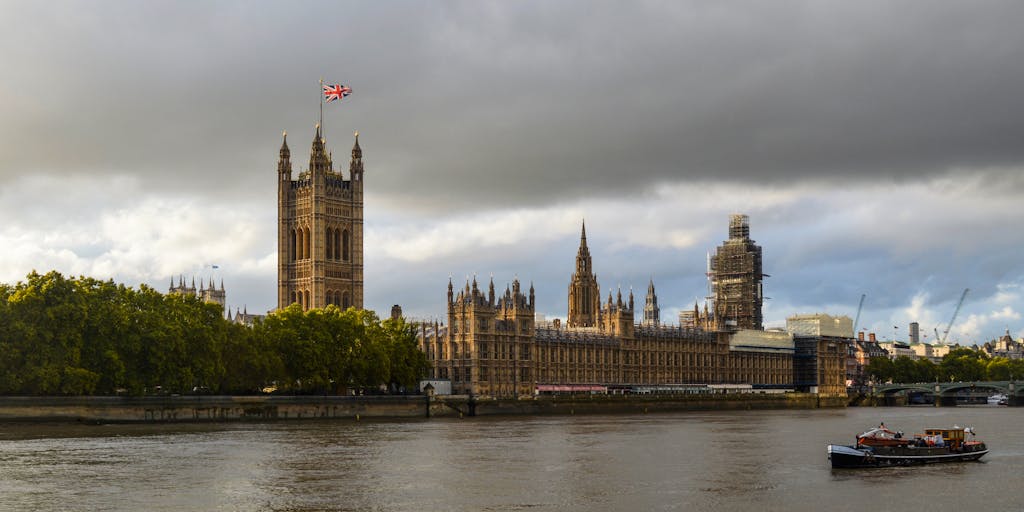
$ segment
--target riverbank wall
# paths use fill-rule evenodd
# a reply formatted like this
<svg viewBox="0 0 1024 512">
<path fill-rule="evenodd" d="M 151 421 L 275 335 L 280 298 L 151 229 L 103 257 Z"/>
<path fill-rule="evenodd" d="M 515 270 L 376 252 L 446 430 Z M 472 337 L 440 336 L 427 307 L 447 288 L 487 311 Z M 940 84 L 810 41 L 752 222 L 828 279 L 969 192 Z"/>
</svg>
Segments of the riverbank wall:
<svg viewBox="0 0 1024 512">
<path fill-rule="evenodd" d="M 144 397 L 0 397 L 0 422 L 113 423 L 183 423 L 292 420 L 363 419 L 495 416 L 506 415 L 641 414 L 672 411 L 705 410 L 807 409 L 846 406 L 846 397 L 827 397 L 811 394 L 788 393 L 769 395 L 743 395 L 617 396 L 592 395 L 541 397 L 526 399 L 491 399 L 462 396 L 179 396 Z"/>
</svg>

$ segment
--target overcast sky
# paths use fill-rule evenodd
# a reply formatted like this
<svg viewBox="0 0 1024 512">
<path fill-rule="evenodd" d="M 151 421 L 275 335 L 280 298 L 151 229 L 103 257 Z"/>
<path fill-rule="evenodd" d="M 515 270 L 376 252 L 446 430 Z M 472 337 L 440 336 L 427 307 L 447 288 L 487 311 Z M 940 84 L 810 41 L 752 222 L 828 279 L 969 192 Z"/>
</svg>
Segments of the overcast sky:
<svg viewBox="0 0 1024 512">
<path fill-rule="evenodd" d="M 354 131 L 359 130 L 366 168 L 365 305 L 386 315 L 395 302 L 414 318 L 442 317 L 448 277 L 534 281 L 542 314 L 563 318 L 582 218 L 602 290 L 634 287 L 640 303 L 650 278 L 656 284 L 665 322 L 706 295 L 705 256 L 726 237 L 729 213 L 750 214 L 752 237 L 764 248 L 766 323 L 780 327 L 792 313 L 825 312 L 855 316 L 861 294 L 867 294 L 860 326 L 905 340 L 908 322 L 919 321 L 930 342 L 947 325 L 963 289 L 971 288 L 949 341 L 982 342 L 1005 332 L 1024 336 L 1024 207 L 1024 3 L 1020 2 L 597 2 L 18 2 L 0 0 L 0 282 L 15 283 L 34 268 L 167 288 L 172 275 L 224 281 L 230 307 L 261 313 L 276 305 L 276 161 L 282 130 L 288 130 L 294 165 L 305 166 L 318 115 L 320 77 L 355 89 L 345 101 L 324 106 L 327 145 L 345 169 Z"/>
</svg>

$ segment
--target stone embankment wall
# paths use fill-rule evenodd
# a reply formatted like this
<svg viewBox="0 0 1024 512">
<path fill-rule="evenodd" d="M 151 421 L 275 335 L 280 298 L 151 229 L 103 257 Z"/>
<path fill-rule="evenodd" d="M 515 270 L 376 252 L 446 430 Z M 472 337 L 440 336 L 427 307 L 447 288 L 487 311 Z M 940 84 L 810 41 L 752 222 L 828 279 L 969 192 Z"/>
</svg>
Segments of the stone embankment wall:
<svg viewBox="0 0 1024 512">
<path fill-rule="evenodd" d="M 185 396 L 153 397 L 0 397 L 0 422 L 164 423 L 169 422 L 207 422 L 390 418 L 457 417 L 500 415 L 599 414 L 640 414 L 667 411 L 706 410 L 801 409 L 846 406 L 846 398 L 791 393 L 783 395 L 757 395 L 623 396 L 584 395 L 572 397 L 543 397 L 521 400 L 470 399 L 466 396 L 431 397 L 417 396 Z"/>
<path fill-rule="evenodd" d="M 36 421 L 116 423 L 147 422 L 194 422 L 249 421 L 375 417 L 425 417 L 426 398 L 422 396 L 366 396 L 358 397 L 336 396 L 168 396 L 164 397 L 0 397 L 0 421 Z"/>
</svg>

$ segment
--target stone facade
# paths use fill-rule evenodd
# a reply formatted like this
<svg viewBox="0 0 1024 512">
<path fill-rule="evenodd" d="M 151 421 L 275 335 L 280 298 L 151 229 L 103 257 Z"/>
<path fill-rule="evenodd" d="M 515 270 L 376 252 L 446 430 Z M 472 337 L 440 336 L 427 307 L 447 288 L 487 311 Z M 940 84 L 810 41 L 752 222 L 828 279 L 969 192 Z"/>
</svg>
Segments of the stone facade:
<svg viewBox="0 0 1024 512">
<path fill-rule="evenodd" d="M 195 278 L 193 278 L 190 285 L 186 284 L 182 276 L 179 276 L 179 280 L 177 286 L 171 278 L 168 294 L 177 294 L 197 297 L 206 302 L 219 304 L 223 310 L 226 306 L 226 293 L 222 279 L 219 290 L 215 285 L 212 277 L 207 285 L 200 281 L 200 285 L 197 290 L 196 285 Z"/>
<path fill-rule="evenodd" d="M 601 326 L 581 328 L 563 327 L 556 322 L 539 326 L 534 320 L 535 303 L 533 286 L 528 297 L 521 292 L 517 281 L 499 298 L 494 298 L 492 282 L 486 295 L 473 281 L 457 294 L 449 283 L 448 327 L 424 326 L 420 338 L 421 347 L 432 363 L 431 378 L 451 379 L 454 393 L 505 397 L 530 395 L 546 385 L 598 385 L 609 389 L 688 384 L 750 384 L 768 388 L 792 387 L 793 369 L 792 337 L 746 339 L 741 345 L 736 342 L 743 333 L 719 332 L 673 326 L 634 325 L 628 302 L 617 300 L 601 308 Z"/>
<path fill-rule="evenodd" d="M 569 327 L 592 327 L 597 326 L 600 306 L 600 288 L 596 276 L 592 270 L 592 261 L 587 242 L 584 222 L 581 232 L 581 239 L 576 260 L 575 270 L 571 278 L 568 291 L 568 300 L 569 306 L 567 322 Z"/>
<path fill-rule="evenodd" d="M 345 308 L 363 308 L 363 164 L 357 132 L 351 154 L 348 179 L 334 169 L 332 155 L 328 153 L 318 125 L 312 144 L 308 168 L 292 180 L 292 168 L 286 134 L 280 150 L 278 168 L 278 309 L 297 302 L 305 309 L 320 308 L 333 304 Z"/>
<path fill-rule="evenodd" d="M 558 320 L 549 323 L 537 322 L 534 286 L 525 295 L 516 279 L 501 296 L 496 295 L 492 278 L 485 293 L 474 279 L 457 292 L 449 280 L 447 300 L 447 326 L 421 324 L 420 346 L 432 364 L 430 378 L 451 380 L 453 393 L 502 397 L 522 396 L 560 387 L 630 391 L 638 389 L 694 385 L 747 385 L 762 389 L 788 389 L 794 386 L 795 344 L 791 333 L 750 329 L 721 328 L 705 307 L 703 312 L 695 305 L 686 326 L 658 325 L 651 321 L 635 324 L 632 292 L 624 300 L 621 290 L 609 295 L 603 304 L 593 302 L 599 292 L 584 228 L 569 289 L 568 323 L 563 327 Z M 819 391 L 834 393 L 841 387 L 845 390 L 845 347 L 827 343 L 815 347 L 814 371 L 823 370 Z M 760 301 L 755 317 L 760 318 Z M 648 295 L 654 295 L 652 281 Z"/>
<path fill-rule="evenodd" d="M 646 296 L 645 305 L 643 313 L 643 326 L 658 327 L 660 324 L 660 310 L 653 280 L 652 278 L 649 283 L 648 291 Z"/>
</svg>

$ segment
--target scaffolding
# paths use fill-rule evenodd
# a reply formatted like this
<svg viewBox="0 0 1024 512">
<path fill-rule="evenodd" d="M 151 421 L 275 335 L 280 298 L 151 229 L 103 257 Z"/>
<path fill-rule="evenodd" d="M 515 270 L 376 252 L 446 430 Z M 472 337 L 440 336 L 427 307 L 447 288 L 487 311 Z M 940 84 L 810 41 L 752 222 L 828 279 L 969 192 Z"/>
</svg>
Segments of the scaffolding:
<svg viewBox="0 0 1024 512">
<path fill-rule="evenodd" d="M 711 285 L 711 297 L 714 301 L 714 312 L 716 321 L 720 329 L 732 330 L 741 329 L 753 329 L 758 330 L 763 328 L 762 306 L 763 302 L 762 281 L 765 276 L 762 271 L 762 250 L 749 236 L 749 216 L 742 214 L 734 214 L 730 216 L 729 239 L 716 249 L 716 254 L 710 257 L 708 273 Z"/>
</svg>

